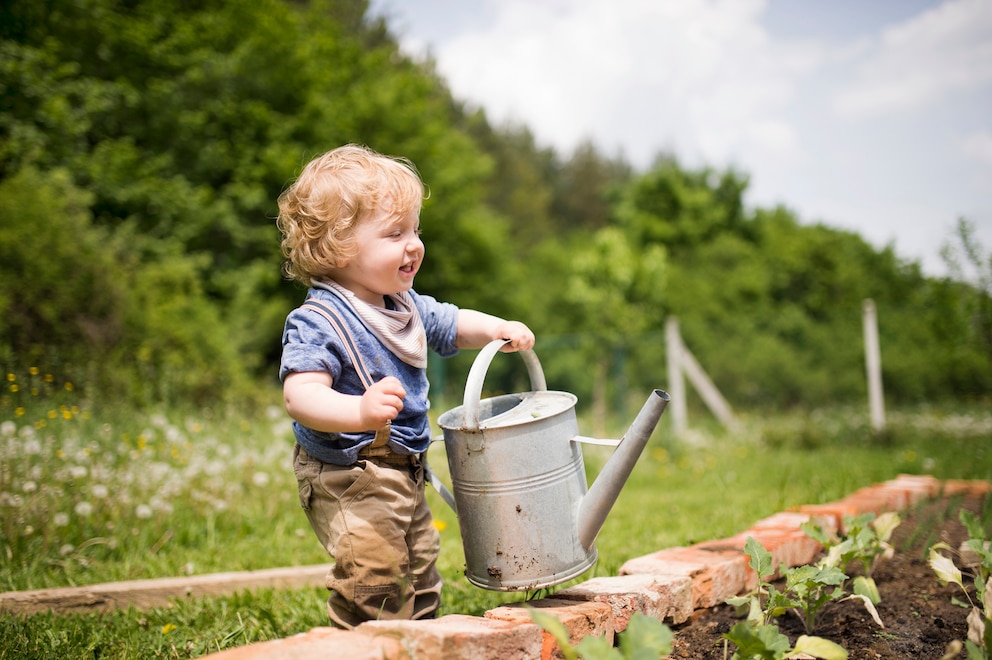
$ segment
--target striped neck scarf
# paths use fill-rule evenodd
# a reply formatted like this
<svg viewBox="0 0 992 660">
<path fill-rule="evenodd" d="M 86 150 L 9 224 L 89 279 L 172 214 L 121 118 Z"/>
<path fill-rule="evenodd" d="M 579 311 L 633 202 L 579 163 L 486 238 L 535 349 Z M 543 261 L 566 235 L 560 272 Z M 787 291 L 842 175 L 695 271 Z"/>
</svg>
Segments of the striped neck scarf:
<svg viewBox="0 0 992 660">
<path fill-rule="evenodd" d="M 352 309 L 374 336 L 388 349 L 403 361 L 412 366 L 423 369 L 427 367 L 427 346 L 426 333 L 419 313 L 409 293 L 405 291 L 388 295 L 396 309 L 373 306 L 361 300 L 352 292 L 332 280 L 314 281 L 312 286 L 334 293 Z"/>
</svg>

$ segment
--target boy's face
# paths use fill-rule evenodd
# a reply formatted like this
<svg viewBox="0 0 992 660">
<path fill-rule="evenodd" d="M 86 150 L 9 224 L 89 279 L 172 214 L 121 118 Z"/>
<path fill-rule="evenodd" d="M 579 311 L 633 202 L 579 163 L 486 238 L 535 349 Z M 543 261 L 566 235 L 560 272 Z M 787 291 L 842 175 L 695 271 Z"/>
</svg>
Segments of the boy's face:
<svg viewBox="0 0 992 660">
<path fill-rule="evenodd" d="M 411 289 L 416 274 L 424 258 L 425 248 L 420 238 L 420 220 L 416 210 L 397 218 L 380 210 L 377 214 L 360 223 L 355 232 L 357 254 L 342 265 L 332 270 L 331 276 L 337 283 L 353 292 L 358 298 L 372 305 L 384 306 L 384 296 Z"/>
</svg>

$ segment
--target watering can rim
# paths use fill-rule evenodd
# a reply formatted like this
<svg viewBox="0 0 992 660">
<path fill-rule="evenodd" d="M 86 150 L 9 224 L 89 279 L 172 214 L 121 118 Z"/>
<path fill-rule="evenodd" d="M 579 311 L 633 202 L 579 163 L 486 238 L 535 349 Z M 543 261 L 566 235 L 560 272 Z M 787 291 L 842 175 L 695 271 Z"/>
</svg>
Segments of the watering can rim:
<svg viewBox="0 0 992 660">
<path fill-rule="evenodd" d="M 468 431 L 478 431 L 480 427 L 479 412 L 484 379 L 493 358 L 509 340 L 498 339 L 491 342 L 481 349 L 475 359 L 468 375 L 463 399 L 464 417 L 465 422 L 461 428 Z M 528 350 L 517 351 L 526 364 L 531 384 L 531 392 L 548 392 L 542 366 L 534 351 Z"/>
<path fill-rule="evenodd" d="M 471 432 L 507 428 L 529 424 L 545 419 L 549 419 L 575 408 L 579 399 L 572 393 L 553 390 L 540 390 L 496 395 L 485 400 L 495 402 L 504 399 L 519 399 L 517 404 L 492 416 L 480 418 L 475 428 L 470 428 L 466 422 L 466 409 L 464 404 L 446 411 L 438 417 L 438 424 L 444 431 L 466 431 Z M 552 401 L 552 406 L 545 406 L 541 410 L 541 404 Z"/>
</svg>

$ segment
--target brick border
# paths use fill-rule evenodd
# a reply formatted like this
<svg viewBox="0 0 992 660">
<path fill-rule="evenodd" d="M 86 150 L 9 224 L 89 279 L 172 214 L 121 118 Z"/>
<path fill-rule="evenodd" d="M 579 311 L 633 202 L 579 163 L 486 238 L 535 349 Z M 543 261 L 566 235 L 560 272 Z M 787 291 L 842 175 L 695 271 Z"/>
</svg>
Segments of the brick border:
<svg viewBox="0 0 992 660">
<path fill-rule="evenodd" d="M 622 632 L 635 611 L 675 625 L 687 621 L 695 609 L 708 608 L 752 588 L 756 578 L 743 549 L 747 536 L 752 536 L 773 554 L 773 565 L 791 567 L 811 563 L 822 548 L 799 529 L 802 523 L 813 519 L 826 529 L 840 530 L 845 515 L 906 510 L 926 499 L 952 495 L 982 496 L 992 492 L 992 481 L 939 480 L 931 476 L 901 475 L 892 480 L 860 489 L 837 502 L 806 505 L 759 520 L 746 531 L 729 538 L 662 550 L 626 561 L 615 577 L 598 577 L 560 591 L 547 598 L 500 606 L 480 617 L 449 615 L 426 621 L 369 621 L 350 631 L 321 628 L 287 639 L 252 644 L 206 656 L 212 660 L 258 660 L 262 658 L 287 657 L 304 660 L 332 657 L 341 660 L 415 660 L 419 658 L 476 657 L 528 660 L 562 657 L 555 639 L 535 625 L 524 606 L 534 607 L 557 617 L 565 626 L 574 644 L 587 635 L 601 635 L 612 641 L 616 633 Z"/>
<path fill-rule="evenodd" d="M 802 523 L 813 519 L 826 529 L 841 530 L 844 516 L 905 510 L 927 499 L 952 495 L 982 496 L 992 492 L 992 482 L 973 480 L 939 480 L 931 476 L 901 475 L 892 480 L 860 489 L 837 502 L 802 506 L 759 520 L 748 530 L 729 538 L 669 549 L 630 559 L 621 566 L 618 576 L 593 578 L 542 599 L 499 606 L 480 617 L 454 614 L 423 621 L 369 621 L 348 632 L 323 626 L 286 639 L 255 643 L 205 656 L 212 660 L 259 660 L 263 658 L 362 660 L 414 660 L 427 658 L 470 657 L 530 660 L 562 657 L 556 641 L 533 622 L 524 605 L 539 609 L 558 618 L 565 626 L 573 643 L 590 634 L 612 639 L 624 630 L 635 611 L 675 625 L 686 621 L 696 609 L 711 607 L 754 586 L 755 578 L 743 549 L 746 538 L 751 535 L 773 554 L 773 565 L 798 566 L 812 562 L 822 548 L 799 529 Z"/>
</svg>

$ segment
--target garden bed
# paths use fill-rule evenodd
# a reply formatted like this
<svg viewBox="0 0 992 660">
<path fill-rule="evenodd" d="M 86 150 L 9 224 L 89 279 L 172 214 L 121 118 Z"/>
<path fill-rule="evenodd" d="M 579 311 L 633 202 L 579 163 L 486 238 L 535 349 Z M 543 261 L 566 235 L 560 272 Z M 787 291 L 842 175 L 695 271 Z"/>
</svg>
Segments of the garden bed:
<svg viewBox="0 0 992 660">
<path fill-rule="evenodd" d="M 967 639 L 967 610 L 952 602 L 952 597 L 964 600 L 960 588 L 954 585 L 941 585 L 927 561 L 927 549 L 939 540 L 957 549 L 969 535 L 957 516 L 962 507 L 980 515 L 983 499 L 957 497 L 932 501 L 903 513 L 902 522 L 890 539 L 896 555 L 876 566 L 874 576 L 882 599 L 877 609 L 885 628 L 878 627 L 861 603 L 852 601 L 830 603 L 824 609 L 812 634 L 834 641 L 844 647 L 852 659 L 942 658 L 950 641 Z M 729 658 L 734 646 L 728 643 L 726 656 L 723 634 L 739 621 L 730 605 L 720 605 L 709 609 L 697 611 L 687 623 L 675 627 L 674 650 L 670 658 L 696 660 Z M 780 630 L 794 642 L 804 631 L 798 617 L 788 612 L 778 622 Z"/>
</svg>

